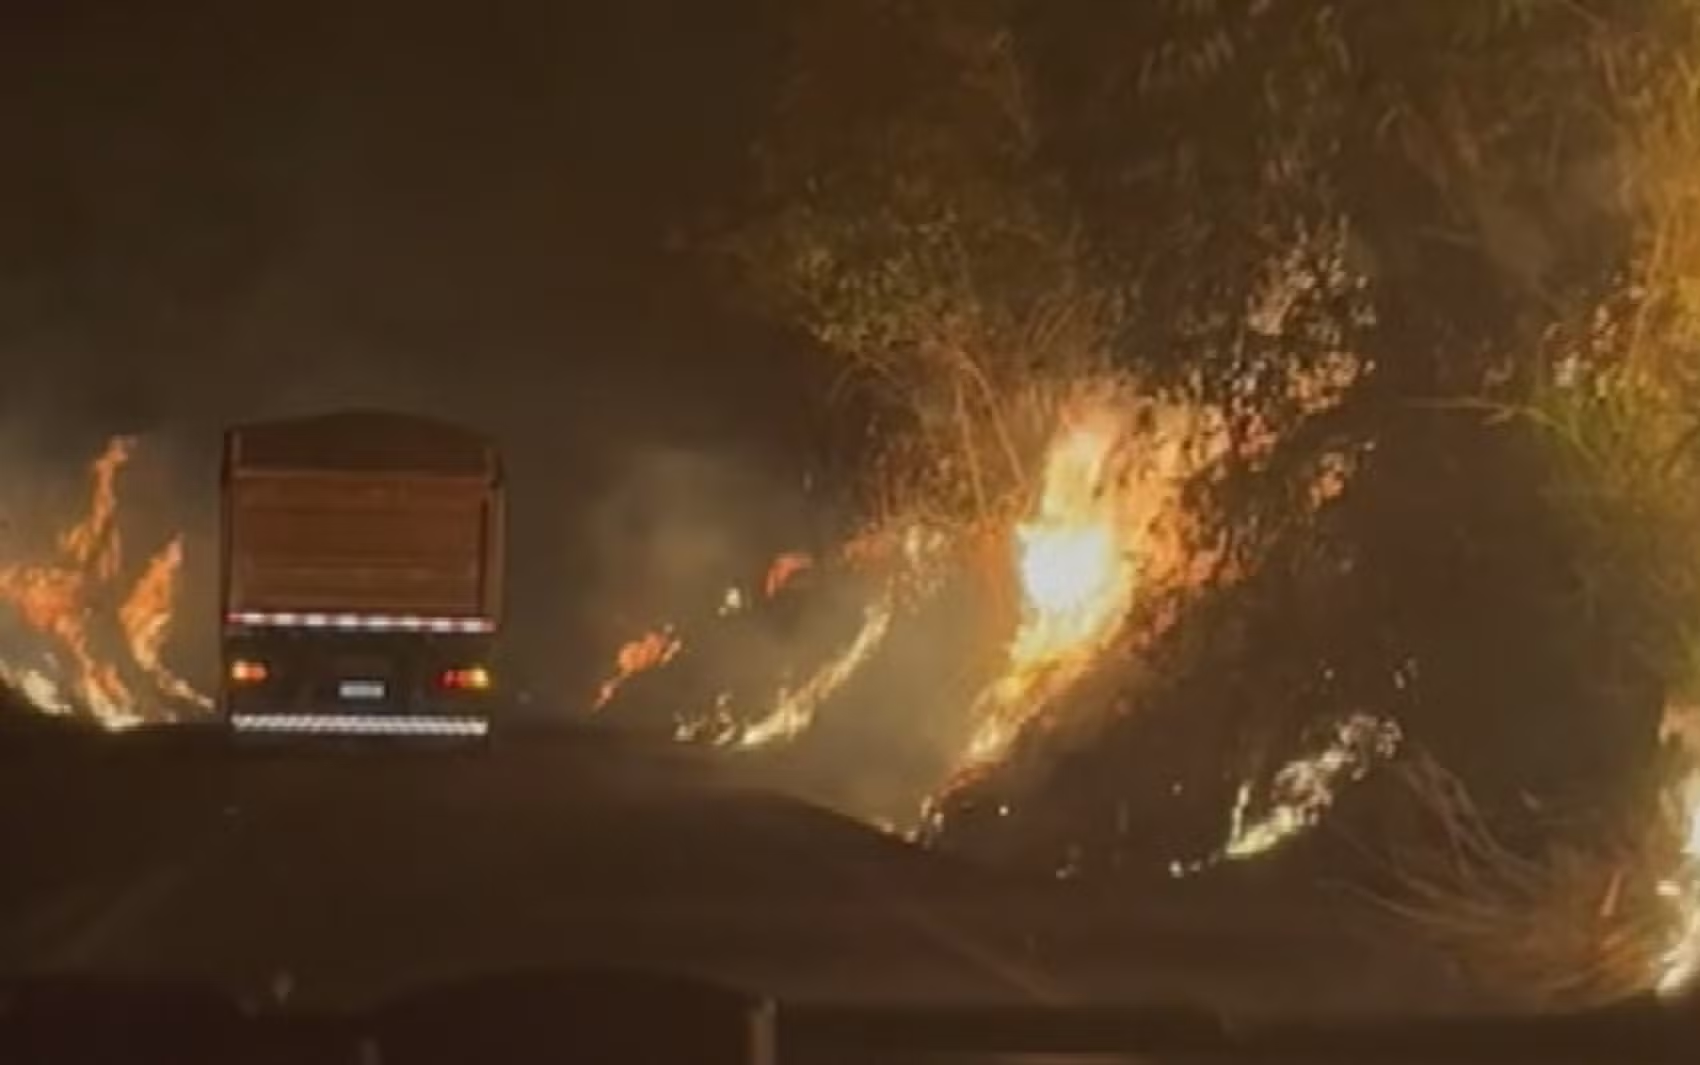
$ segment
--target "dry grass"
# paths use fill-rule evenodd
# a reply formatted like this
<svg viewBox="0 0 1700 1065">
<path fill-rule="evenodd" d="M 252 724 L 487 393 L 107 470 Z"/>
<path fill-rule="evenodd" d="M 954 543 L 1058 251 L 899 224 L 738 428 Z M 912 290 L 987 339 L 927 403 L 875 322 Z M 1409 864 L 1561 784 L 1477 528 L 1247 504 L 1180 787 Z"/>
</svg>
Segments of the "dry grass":
<svg viewBox="0 0 1700 1065">
<path fill-rule="evenodd" d="M 1455 775 L 1428 757 L 1418 755 L 1399 768 L 1422 828 L 1401 838 L 1385 857 L 1393 888 L 1376 893 L 1375 902 L 1453 958 L 1489 995 L 1532 1008 L 1574 1008 L 1615 1002 L 1655 990 L 1677 931 L 1678 912 L 1659 885 L 1683 865 L 1680 834 L 1671 818 L 1654 813 L 1642 823 L 1546 833 L 1547 839 L 1535 853 L 1509 845 Z"/>
</svg>

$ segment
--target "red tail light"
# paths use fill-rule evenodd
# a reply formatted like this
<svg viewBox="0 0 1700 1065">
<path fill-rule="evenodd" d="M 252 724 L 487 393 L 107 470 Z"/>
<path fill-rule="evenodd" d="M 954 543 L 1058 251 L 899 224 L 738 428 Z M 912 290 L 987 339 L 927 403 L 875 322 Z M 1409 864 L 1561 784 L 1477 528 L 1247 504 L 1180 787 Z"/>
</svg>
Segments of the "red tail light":
<svg viewBox="0 0 1700 1065">
<path fill-rule="evenodd" d="M 269 677 L 269 670 L 264 662 L 247 659 L 235 659 L 229 664 L 228 675 L 231 682 L 236 684 L 249 685 L 262 683 Z"/>
<path fill-rule="evenodd" d="M 481 691 L 489 689 L 491 685 L 491 677 L 488 670 L 481 666 L 447 669 L 440 675 L 439 682 L 444 689 L 466 691 Z"/>
</svg>

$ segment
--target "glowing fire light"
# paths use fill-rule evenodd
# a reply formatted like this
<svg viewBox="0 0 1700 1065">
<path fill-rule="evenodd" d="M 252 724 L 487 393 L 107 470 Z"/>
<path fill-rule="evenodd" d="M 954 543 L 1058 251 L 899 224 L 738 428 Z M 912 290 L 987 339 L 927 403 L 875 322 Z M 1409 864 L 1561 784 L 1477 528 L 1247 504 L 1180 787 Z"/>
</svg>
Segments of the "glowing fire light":
<svg viewBox="0 0 1700 1065">
<path fill-rule="evenodd" d="M 683 649 L 683 642 L 668 627 L 647 633 L 622 645 L 616 655 L 616 673 L 603 682 L 593 709 L 601 709 L 611 701 L 623 685 L 637 675 L 666 665 Z"/>
<path fill-rule="evenodd" d="M 734 586 L 727 589 L 723 596 L 721 605 L 716 613 L 723 618 L 737 613 L 743 610 L 745 605 L 745 598 L 742 589 Z"/>
<path fill-rule="evenodd" d="M 1659 894 L 1671 902 L 1676 914 L 1671 945 L 1660 958 L 1655 986 L 1660 995 L 1673 995 L 1688 990 L 1700 973 L 1700 770 L 1688 776 L 1679 790 L 1686 830 L 1682 850 L 1683 864 L 1681 870 L 1659 882 Z"/>
<path fill-rule="evenodd" d="M 600 685 L 592 710 L 602 710 L 613 700 L 623 686 L 636 675 L 669 665 L 683 648 L 683 642 L 670 623 L 627 642 L 616 651 L 614 673 Z M 813 560 L 808 554 L 793 551 L 780 554 L 768 566 L 762 582 L 762 595 L 769 600 L 790 585 L 796 577 L 812 568 Z M 723 593 L 714 613 L 722 619 L 741 614 L 750 607 L 749 597 L 741 586 L 731 585 Z M 680 742 L 698 738 L 696 725 L 681 725 Z"/>
<path fill-rule="evenodd" d="M 84 520 L 64 531 L 59 538 L 60 551 L 80 570 L 92 569 L 97 579 L 104 581 L 114 579 L 121 564 L 121 543 L 115 525 L 117 506 L 116 479 L 119 471 L 133 455 L 135 443 L 130 437 L 115 437 L 109 441 L 105 450 L 91 465 L 94 486 L 90 510 Z"/>
<path fill-rule="evenodd" d="M 1017 531 L 1023 544 L 1019 565 L 1022 585 L 1034 609 L 1043 615 L 1092 618 L 1089 611 L 1116 565 L 1117 548 L 1110 530 L 1100 525 L 1083 528 L 1039 530 L 1029 527 Z"/>
<path fill-rule="evenodd" d="M 817 670 L 799 687 L 781 691 L 771 711 L 739 732 L 734 743 L 739 748 L 752 749 L 794 739 L 810 726 L 820 705 L 838 691 L 879 646 L 889 630 L 894 608 L 887 597 L 869 607 L 857 635 L 845 649 Z"/>
<path fill-rule="evenodd" d="M 1677 740 L 1692 766 L 1669 794 L 1668 807 L 1679 836 L 1678 866 L 1662 877 L 1656 886 L 1659 897 L 1669 905 L 1671 917 L 1669 945 L 1656 962 L 1653 985 L 1659 994 L 1669 996 L 1688 991 L 1700 975 L 1700 765 L 1693 760 L 1700 759 L 1700 712 L 1692 708 L 1668 708 L 1662 731 L 1666 738 Z"/>
<path fill-rule="evenodd" d="M 64 715 L 82 707 L 107 728 L 127 727 L 166 712 L 159 708 L 145 708 L 126 684 L 117 661 L 100 658 L 90 623 L 104 621 L 100 607 L 123 569 L 116 485 L 118 473 L 134 452 L 134 440 L 115 437 L 91 466 L 93 488 L 88 514 L 57 537 L 58 558 L 54 563 L 0 566 L 0 598 L 28 628 L 52 640 L 59 650 L 42 665 L 27 667 L 0 663 L 0 678 L 42 712 Z M 153 682 L 160 695 L 205 706 L 210 702 L 164 666 L 161 653 L 169 631 L 182 555 L 181 543 L 174 540 L 150 562 L 136 585 L 123 597 L 116 620 L 129 661 Z M 63 667 L 65 679 L 53 676 Z"/>
<path fill-rule="evenodd" d="M 1345 786 L 1362 780 L 1376 763 L 1394 756 L 1403 738 L 1398 724 L 1365 714 L 1354 714 L 1336 727 L 1332 741 L 1320 750 L 1287 763 L 1274 775 L 1267 809 L 1257 818 L 1249 819 L 1253 790 L 1249 783 L 1241 784 L 1233 811 L 1229 837 L 1220 854 L 1227 860 L 1242 860 L 1268 853 L 1315 827 Z"/>
<path fill-rule="evenodd" d="M 773 598 L 788 587 L 795 578 L 811 569 L 814 562 L 809 555 L 799 552 L 787 552 L 776 557 L 770 565 L 763 580 L 763 593 L 768 598 Z"/>
<path fill-rule="evenodd" d="M 169 669 L 162 661 L 162 651 L 170 631 L 178 581 L 183 560 L 181 537 L 172 540 L 150 560 L 143 574 L 119 609 L 119 619 L 131 657 L 160 690 L 175 698 L 210 709 L 212 702 Z"/>
<path fill-rule="evenodd" d="M 1030 517 L 1014 529 L 1015 564 L 1022 604 L 1019 628 L 1007 649 L 1002 675 L 983 691 L 976 707 L 977 725 L 966 750 L 965 767 L 1000 760 L 1024 727 L 1088 672 L 1123 633 L 1144 576 L 1168 564 L 1176 546 L 1164 539 L 1163 520 L 1174 512 L 1185 478 L 1198 468 L 1202 437 L 1195 413 L 1179 407 L 1142 408 L 1115 394 L 1078 403 L 1064 414 L 1062 427 L 1047 451 L 1040 491 Z"/>
<path fill-rule="evenodd" d="M 74 708 L 54 679 L 44 671 L 37 669 L 17 669 L 0 661 L 0 684 L 20 694 L 32 706 L 45 713 L 62 716 L 74 713 Z"/>
</svg>

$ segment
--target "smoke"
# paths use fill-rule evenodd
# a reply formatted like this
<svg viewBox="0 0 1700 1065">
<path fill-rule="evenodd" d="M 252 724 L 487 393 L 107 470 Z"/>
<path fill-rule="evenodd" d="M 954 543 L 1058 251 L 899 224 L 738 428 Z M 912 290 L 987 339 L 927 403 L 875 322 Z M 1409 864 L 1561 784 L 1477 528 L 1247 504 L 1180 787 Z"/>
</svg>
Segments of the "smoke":
<svg viewBox="0 0 1700 1065">
<path fill-rule="evenodd" d="M 750 782 L 771 785 L 870 820 L 907 821 L 948 770 L 952 750 L 960 750 L 968 731 L 963 666 L 977 630 L 971 582 L 917 600 L 905 598 L 891 557 L 871 565 L 846 548 L 858 539 L 842 494 L 814 479 L 806 468 L 735 451 L 650 446 L 631 454 L 590 509 L 584 536 L 595 581 L 576 593 L 610 673 L 582 686 L 576 705 L 612 727 L 722 748 L 728 765 Z"/>
<path fill-rule="evenodd" d="M 695 600 L 717 607 L 728 580 L 755 579 L 773 556 L 786 549 L 810 549 L 817 527 L 803 473 L 732 452 L 650 446 L 627 457 L 614 471 L 612 483 L 589 508 L 586 539 L 600 577 L 588 600 L 599 615 L 611 610 L 655 613 Z"/>
</svg>

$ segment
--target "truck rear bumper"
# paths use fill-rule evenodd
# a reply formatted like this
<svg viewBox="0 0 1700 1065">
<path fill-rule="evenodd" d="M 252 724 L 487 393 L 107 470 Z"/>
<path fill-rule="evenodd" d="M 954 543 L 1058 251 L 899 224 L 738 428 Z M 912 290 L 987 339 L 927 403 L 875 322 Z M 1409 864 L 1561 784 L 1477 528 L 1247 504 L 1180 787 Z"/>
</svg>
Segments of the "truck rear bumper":
<svg viewBox="0 0 1700 1065">
<path fill-rule="evenodd" d="M 362 713 L 339 709 L 321 711 L 282 711 L 234 710 L 226 716 L 230 729 L 240 735 L 267 736 L 384 736 L 475 740 L 488 737 L 492 723 L 487 715 L 468 713 Z"/>
</svg>

